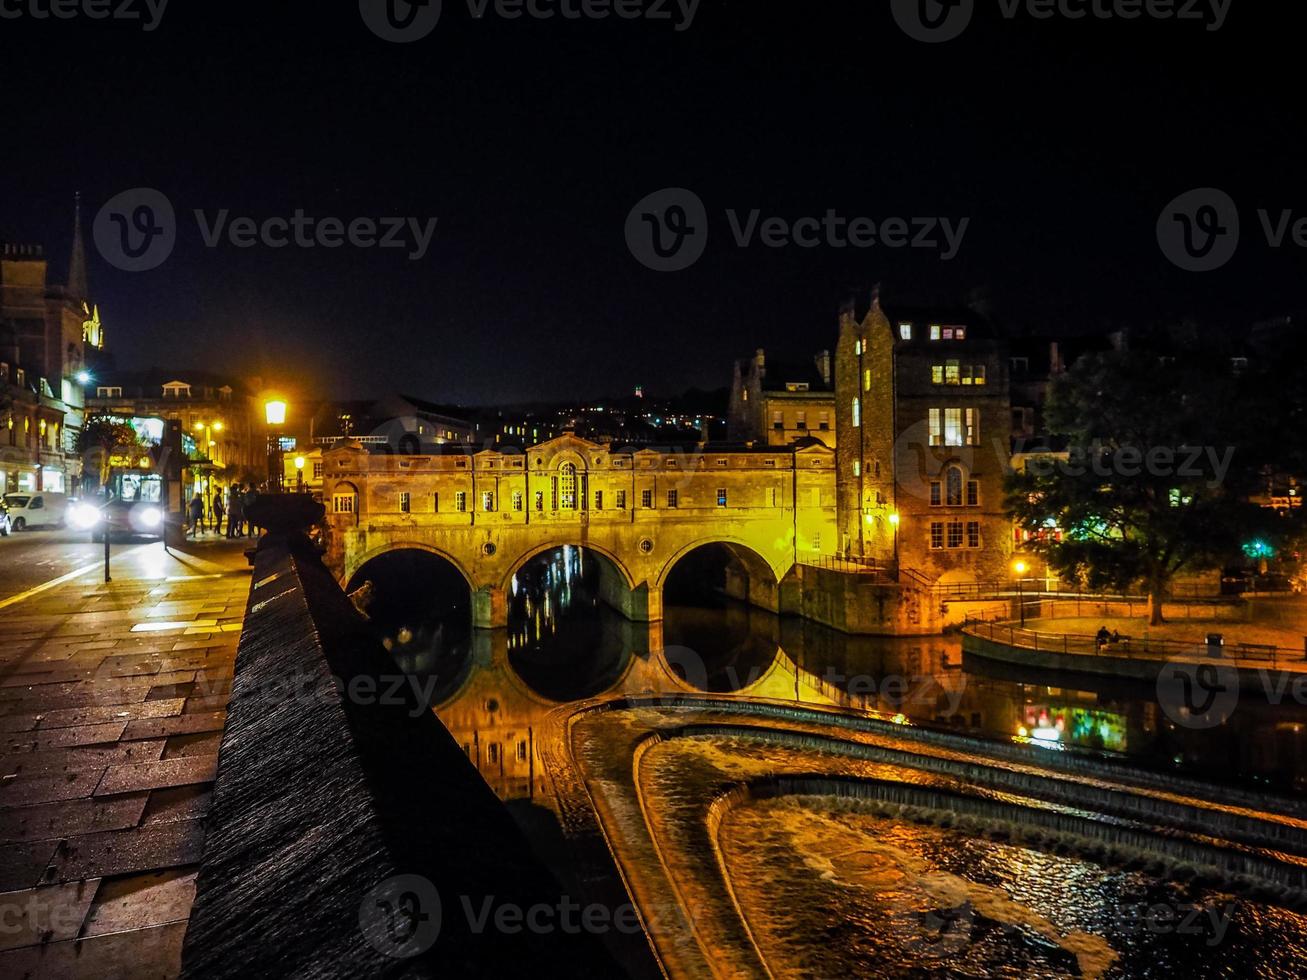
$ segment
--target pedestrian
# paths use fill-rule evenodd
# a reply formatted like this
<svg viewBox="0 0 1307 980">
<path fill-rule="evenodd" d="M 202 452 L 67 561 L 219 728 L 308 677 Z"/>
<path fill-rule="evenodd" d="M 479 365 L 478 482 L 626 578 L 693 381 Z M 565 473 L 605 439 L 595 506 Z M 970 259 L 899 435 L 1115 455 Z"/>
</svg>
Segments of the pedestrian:
<svg viewBox="0 0 1307 980">
<path fill-rule="evenodd" d="M 200 493 L 196 492 L 189 504 L 188 508 L 191 526 L 190 528 L 192 538 L 199 532 L 204 530 L 203 524 L 205 508 L 203 499 Z"/>
<path fill-rule="evenodd" d="M 230 487 L 228 506 L 228 528 L 227 535 L 229 539 L 243 535 L 244 515 L 242 493 L 242 485 L 238 483 Z"/>
<path fill-rule="evenodd" d="M 246 516 L 247 526 L 247 536 L 257 536 L 257 531 L 253 522 L 250 518 L 251 508 L 258 496 L 252 484 L 243 497 L 243 509 Z"/>
<path fill-rule="evenodd" d="M 1102 625 L 1096 635 L 1096 648 L 1099 652 L 1111 639 L 1111 634 L 1106 625 Z"/>
<path fill-rule="evenodd" d="M 213 526 L 214 532 L 220 535 L 222 534 L 222 525 L 225 512 L 222 491 L 218 490 L 214 492 L 212 500 Z"/>
</svg>

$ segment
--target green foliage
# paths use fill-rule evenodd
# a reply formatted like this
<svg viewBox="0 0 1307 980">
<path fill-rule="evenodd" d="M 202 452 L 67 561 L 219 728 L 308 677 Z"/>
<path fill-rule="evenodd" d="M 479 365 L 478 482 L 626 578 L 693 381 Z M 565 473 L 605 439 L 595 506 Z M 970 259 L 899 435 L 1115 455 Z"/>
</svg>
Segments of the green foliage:
<svg viewBox="0 0 1307 980">
<path fill-rule="evenodd" d="M 78 438 L 78 451 L 83 455 L 87 472 L 93 469 L 98 473 L 99 485 L 107 485 L 110 475 L 110 457 L 116 453 L 133 452 L 146 446 L 138 432 L 126 421 L 118 417 L 106 415 L 92 415 L 87 417 Z"/>
<path fill-rule="evenodd" d="M 1240 550 L 1241 543 L 1266 530 L 1267 513 L 1245 502 L 1258 483 L 1258 458 L 1246 450 L 1248 421 L 1228 408 L 1238 402 L 1242 380 L 1231 371 L 1229 360 L 1197 356 L 1165 361 L 1149 351 L 1110 352 L 1085 358 L 1054 382 L 1046 409 L 1047 428 L 1069 441 L 1067 459 L 1038 458 L 1008 479 L 1008 509 L 1019 526 L 1039 536 L 1030 547 L 1063 577 L 1093 589 L 1125 590 L 1142 583 L 1152 597 L 1159 600 L 1178 571 L 1218 566 Z"/>
</svg>

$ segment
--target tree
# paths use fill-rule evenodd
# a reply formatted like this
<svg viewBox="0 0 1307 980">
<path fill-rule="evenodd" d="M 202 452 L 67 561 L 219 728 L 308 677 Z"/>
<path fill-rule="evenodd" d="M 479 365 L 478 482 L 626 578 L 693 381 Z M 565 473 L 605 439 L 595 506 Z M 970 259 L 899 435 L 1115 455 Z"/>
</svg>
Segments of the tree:
<svg viewBox="0 0 1307 980">
<path fill-rule="evenodd" d="M 1148 594 L 1150 623 L 1163 623 L 1162 603 L 1177 572 L 1221 566 L 1250 536 L 1266 532 L 1267 514 L 1246 501 L 1257 479 L 1257 457 L 1242 450 L 1250 426 L 1267 425 L 1270 420 L 1242 419 L 1232 408 L 1239 404 L 1241 380 L 1231 369 L 1229 360 L 1201 356 L 1165 357 L 1147 350 L 1113 352 L 1085 357 L 1053 384 L 1046 407 L 1046 428 L 1069 441 L 1067 454 L 1031 458 L 1025 470 L 1008 478 L 1008 510 L 1018 525 L 1034 536 L 1030 547 L 1061 575 L 1092 589 L 1121 590 L 1141 584 Z"/>
<path fill-rule="evenodd" d="M 78 440 L 78 450 L 84 457 L 87 470 L 93 465 L 97 468 L 99 485 L 103 487 L 109 483 L 112 456 L 116 454 L 133 454 L 144 448 L 145 444 L 136 429 L 122 418 L 106 415 L 93 415 L 86 418 Z"/>
</svg>

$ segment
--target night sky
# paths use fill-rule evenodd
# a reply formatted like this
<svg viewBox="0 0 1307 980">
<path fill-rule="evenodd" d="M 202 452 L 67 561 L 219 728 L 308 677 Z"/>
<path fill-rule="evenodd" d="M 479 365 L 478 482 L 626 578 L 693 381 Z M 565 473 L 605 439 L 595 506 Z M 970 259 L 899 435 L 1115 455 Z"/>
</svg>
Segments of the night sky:
<svg viewBox="0 0 1307 980">
<path fill-rule="evenodd" d="M 0 19 L 3 156 L 0 238 L 47 244 L 62 275 L 76 189 L 82 191 L 87 230 L 103 203 L 128 188 L 157 187 L 179 214 L 176 251 L 155 271 L 123 273 L 91 251 L 90 278 L 121 367 L 198 367 L 277 380 L 327 398 L 402 392 L 448 402 L 503 403 L 627 392 L 639 382 L 655 393 L 728 384 L 731 360 L 758 347 L 803 354 L 832 344 L 840 301 L 881 281 L 886 302 L 959 304 L 978 289 L 1012 329 L 1058 332 L 1186 315 L 1234 326 L 1299 309 L 1303 248 L 1267 246 L 1256 209 L 1307 211 L 1302 172 L 1300 39 L 1277 5 L 1234 0 L 1220 31 L 1198 22 L 1002 19 L 998 0 L 977 0 L 977 18 L 959 39 L 933 45 L 909 39 L 883 2 L 774 3 L 704 0 L 687 31 L 668 21 L 473 19 L 464 0 L 447 0 L 435 32 L 413 45 L 385 43 L 366 28 L 355 0 L 172 3 L 152 33 L 137 23 Z M 432 248 L 420 262 L 400 250 L 205 247 L 192 211 L 255 217 L 438 217 Z M 736 247 L 725 210 L 771 215 L 971 219 L 957 257 L 944 262 L 936 250 Z M 1235 259 L 1216 273 L 1183 273 L 1161 254 L 1154 229 L 1166 203 L 1194 187 L 1220 187 L 1239 204 L 1244 236 Z M 693 189 L 707 205 L 709 236 L 703 259 L 682 273 L 654 273 L 635 260 L 623 236 L 628 212 L 644 196 L 667 186 Z"/>
</svg>

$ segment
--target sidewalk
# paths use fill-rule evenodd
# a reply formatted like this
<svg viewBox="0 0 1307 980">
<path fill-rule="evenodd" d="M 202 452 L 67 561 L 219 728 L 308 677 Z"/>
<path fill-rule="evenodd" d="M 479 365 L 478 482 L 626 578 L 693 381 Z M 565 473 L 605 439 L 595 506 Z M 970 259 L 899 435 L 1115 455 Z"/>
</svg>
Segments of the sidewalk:
<svg viewBox="0 0 1307 980">
<path fill-rule="evenodd" d="M 115 544 L 110 585 L 97 569 L 5 608 L 0 620 L 0 976 L 176 976 L 191 903 L 237 647 L 251 578 L 242 550 L 250 543 L 209 536 L 170 556 L 160 544 Z"/>
</svg>

